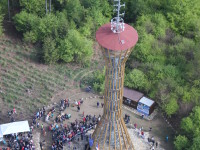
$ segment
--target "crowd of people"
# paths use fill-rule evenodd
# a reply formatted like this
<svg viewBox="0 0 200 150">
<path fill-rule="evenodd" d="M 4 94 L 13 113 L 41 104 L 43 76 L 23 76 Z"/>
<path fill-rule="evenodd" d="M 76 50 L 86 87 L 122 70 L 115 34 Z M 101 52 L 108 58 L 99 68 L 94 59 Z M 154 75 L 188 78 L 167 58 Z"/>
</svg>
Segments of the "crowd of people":
<svg viewBox="0 0 200 150">
<path fill-rule="evenodd" d="M 6 135 L 5 138 L 7 140 L 4 140 L 4 144 L 8 146 L 6 147 L 10 147 L 5 149 L 6 150 L 11 150 L 9 149 L 18 150 L 35 150 L 35 144 L 33 142 L 32 137 L 32 133 L 30 132 L 26 133 L 24 133 L 14 134 Z"/>
<path fill-rule="evenodd" d="M 5 135 L 3 140 L 2 140 L 5 147 L 3 148 L 2 149 L 2 150 L 8 150 L 12 149 L 17 150 L 35 150 L 35 146 L 32 139 L 32 132 L 27 132 L 25 133 L 17 133 L 6 135 Z M 12 110 L 8 111 L 8 117 L 10 120 L 10 122 L 14 122 L 15 120 L 16 114 L 17 114 L 15 106 Z M 0 150 L 1 150 L 1 149 L 0 147 Z"/>
<path fill-rule="evenodd" d="M 70 123 L 70 125 L 65 124 L 62 122 L 66 119 L 70 119 L 71 118 L 71 114 L 64 114 L 63 111 L 67 108 L 65 107 L 69 107 L 69 100 L 65 99 L 67 100 L 61 100 L 60 105 L 60 113 L 53 121 L 53 122 L 49 127 L 49 131 L 51 131 L 52 135 L 52 142 L 53 140 L 51 147 L 52 150 L 56 150 L 63 149 L 63 145 L 67 143 L 68 143 L 69 148 L 71 144 L 70 143 L 75 139 L 79 140 L 83 140 L 85 137 L 85 133 L 89 130 L 95 127 L 95 126 L 98 122 L 99 121 L 101 116 L 99 115 L 98 117 L 89 115 L 84 116 L 84 111 L 82 115 L 82 120 L 80 120 L 76 119 L 75 121 Z M 77 107 L 77 111 L 80 111 L 81 104 L 83 103 L 83 99 L 78 100 L 80 101 L 76 101 L 72 104 L 73 108 L 75 106 Z M 54 108 L 50 110 L 52 115 L 52 111 L 56 108 Z M 76 149 L 76 147 L 72 148 L 75 149 Z"/>
<path fill-rule="evenodd" d="M 88 130 L 95 128 L 96 124 L 100 121 L 101 116 L 89 115 L 85 115 L 83 110 L 82 116 L 82 120 L 80 120 L 76 119 L 74 123 L 72 121 L 70 125 L 64 124 L 64 121 L 71 118 L 71 114 L 67 114 L 63 112 L 67 109 L 70 105 L 70 99 L 66 99 L 64 100 L 62 99 L 59 104 L 59 108 L 52 107 L 52 108 L 47 110 L 47 108 L 43 107 L 38 109 L 38 110 L 33 117 L 30 126 L 30 133 L 24 134 L 23 136 L 20 132 L 20 134 L 10 135 L 6 136 L 6 140 L 4 140 L 4 144 L 11 148 L 23 150 L 34 150 L 35 147 L 33 143 L 32 137 L 32 133 L 35 129 L 40 130 L 44 137 L 45 135 L 46 137 L 46 129 L 43 121 L 44 121 L 48 124 L 50 123 L 48 129 L 52 134 L 52 139 L 53 141 L 51 147 L 52 150 L 58 150 L 63 148 L 63 144 L 68 143 L 69 146 L 71 141 L 72 141 L 77 137 L 78 140 L 81 140 L 85 139 L 86 135 L 85 135 Z M 81 100 L 71 102 L 71 106 L 73 107 L 77 107 L 77 110 L 79 113 L 80 109 L 82 103 L 83 105 L 83 99 L 79 99 Z M 17 109 L 13 108 L 14 109 L 8 112 L 8 116 L 11 118 L 11 122 L 15 122 L 14 115 L 15 113 L 16 115 L 16 110 Z M 40 144 L 40 148 L 43 149 L 43 145 L 41 141 Z M 100 103 L 98 101 L 97 103 L 97 107 L 99 107 Z M 102 109 L 104 105 L 103 103 L 102 103 L 101 104 Z M 56 112 L 59 112 L 56 117 Z"/>
<path fill-rule="evenodd" d="M 32 119 L 32 123 L 30 128 L 30 132 L 24 134 L 20 133 L 21 134 L 15 134 L 6 136 L 7 142 L 6 141 L 7 146 L 11 148 L 11 149 L 22 150 L 34 150 L 35 146 L 32 139 L 32 133 L 34 129 L 35 128 L 41 130 L 43 136 L 46 136 L 46 129 L 51 133 L 52 137 L 52 139 L 51 150 L 62 150 L 64 146 L 68 145 L 69 149 L 77 149 L 77 147 L 72 144 L 71 144 L 74 140 L 79 141 L 88 140 L 88 138 L 86 134 L 88 130 L 94 129 L 97 124 L 100 120 L 101 119 L 101 115 L 97 116 L 93 115 L 85 115 L 83 110 L 82 116 L 82 120 L 80 120 L 76 119 L 74 122 L 70 122 L 70 124 L 66 124 L 64 121 L 71 118 L 71 114 L 64 113 L 64 112 L 70 105 L 71 104 L 72 107 L 77 107 L 77 111 L 80 112 L 81 104 L 83 104 L 83 99 L 78 100 L 80 101 L 75 101 L 71 103 L 70 104 L 70 99 L 64 99 L 66 100 L 61 100 L 59 105 L 57 106 L 59 107 L 52 107 L 48 109 L 44 107 L 36 112 Z M 147 140 L 151 147 L 151 150 L 153 150 L 158 147 L 158 142 L 156 141 L 152 135 L 151 139 L 150 137 L 145 137 L 145 135 L 143 127 L 138 128 L 136 123 L 135 122 L 134 127 L 139 136 Z M 8 112 L 8 114 L 10 118 L 14 118 L 13 115 L 17 113 L 15 107 L 12 111 Z M 127 125 L 130 121 L 130 116 L 129 114 L 125 114 L 124 120 Z M 48 128 L 44 128 L 44 124 L 49 124 Z M 43 149 L 43 145 L 41 141 L 40 144 L 40 148 Z M 99 101 L 97 102 L 97 109 L 100 105 Z M 101 103 L 101 107 L 103 108 L 105 103 Z M 150 126 L 149 131 L 150 133 L 152 129 Z M 142 116 L 142 120 L 144 118 L 143 114 Z M 70 146 L 73 145 L 74 147 Z"/>
<path fill-rule="evenodd" d="M 63 149 L 63 145 L 67 143 L 70 148 L 71 143 L 74 139 L 79 140 L 85 140 L 87 139 L 86 132 L 89 130 L 93 129 L 100 120 L 101 116 L 89 115 L 85 115 L 83 111 L 82 116 L 82 120 L 77 119 L 69 124 L 68 125 L 64 123 L 65 119 L 70 119 L 72 114 L 68 114 L 64 113 L 65 109 L 70 106 L 69 99 L 65 99 L 60 101 L 59 110 L 56 109 L 58 108 L 53 107 L 47 111 L 44 106 L 43 108 L 38 110 L 33 118 L 32 124 L 31 127 L 31 131 L 33 131 L 34 127 L 39 128 L 41 128 L 41 132 L 42 132 L 44 137 L 46 135 L 46 131 L 42 122 L 43 119 L 40 119 L 44 117 L 45 122 L 50 124 L 47 129 L 51 132 L 52 136 L 52 142 L 53 140 L 51 147 L 52 150 L 59 150 Z M 83 98 L 78 101 L 73 102 L 75 103 L 71 103 L 71 106 L 74 107 L 76 106 L 78 111 L 80 111 L 81 104 L 83 103 Z M 43 148 L 43 144 L 41 143 L 40 142 L 40 146 L 41 150 Z M 57 116 L 54 116 L 55 112 L 59 112 Z M 74 150 L 77 147 L 73 147 Z M 51 120 L 51 124 L 50 122 L 49 120 Z"/>
<path fill-rule="evenodd" d="M 63 148 L 63 144 L 68 143 L 69 148 L 70 147 L 70 143 L 75 139 L 79 141 L 80 140 L 84 140 L 86 136 L 85 133 L 89 130 L 93 128 L 95 128 L 96 124 L 97 124 L 101 117 L 100 114 L 98 117 L 89 115 L 85 115 L 87 116 L 83 116 L 83 120 L 79 121 L 77 119 L 69 125 L 65 124 L 63 126 L 62 122 L 60 125 L 56 124 L 55 126 L 55 121 L 51 126 L 52 128 L 50 129 L 52 133 L 52 139 L 53 141 L 51 149 L 54 150 L 61 149 Z"/>
</svg>

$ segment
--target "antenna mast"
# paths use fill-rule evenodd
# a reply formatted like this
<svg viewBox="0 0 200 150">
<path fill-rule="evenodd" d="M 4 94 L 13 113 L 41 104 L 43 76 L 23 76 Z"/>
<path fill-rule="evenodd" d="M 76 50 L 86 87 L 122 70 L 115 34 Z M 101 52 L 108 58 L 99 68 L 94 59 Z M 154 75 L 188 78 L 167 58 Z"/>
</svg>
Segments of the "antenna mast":
<svg viewBox="0 0 200 150">
<path fill-rule="evenodd" d="M 115 9 L 112 11 L 116 11 L 117 12 L 117 16 L 112 19 L 111 20 L 111 29 L 113 32 L 114 33 L 119 33 L 123 32 L 125 27 L 124 26 L 124 22 L 123 18 L 119 17 L 121 16 L 124 16 L 125 12 L 121 14 L 120 13 L 120 9 L 121 7 L 125 7 L 125 4 L 121 5 L 120 0 L 114 0 L 114 5 Z"/>
</svg>

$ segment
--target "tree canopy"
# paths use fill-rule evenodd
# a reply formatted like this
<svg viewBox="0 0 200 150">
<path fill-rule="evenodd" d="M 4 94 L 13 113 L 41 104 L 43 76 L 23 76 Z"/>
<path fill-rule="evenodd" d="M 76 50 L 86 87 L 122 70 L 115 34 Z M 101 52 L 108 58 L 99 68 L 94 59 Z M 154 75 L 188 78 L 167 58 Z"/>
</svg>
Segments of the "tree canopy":
<svg viewBox="0 0 200 150">
<path fill-rule="evenodd" d="M 93 49 L 94 34 L 98 27 L 105 23 L 109 21 L 112 13 L 112 6 L 105 0 L 88 1 L 82 0 L 56 0 L 49 4 L 49 1 L 41 0 L 34 0 L 30 2 L 26 0 L 19 0 L 20 11 L 13 17 L 13 20 L 17 30 L 22 33 L 24 37 L 24 41 L 32 43 L 40 44 L 42 48 L 42 52 L 39 52 L 40 57 L 45 63 L 49 64 L 53 64 L 57 62 L 75 62 L 83 64 L 83 66 L 88 66 L 90 62 L 91 57 L 93 53 Z"/>
<path fill-rule="evenodd" d="M 174 143 L 177 150 L 188 150 L 186 149 L 196 150 L 200 148 L 200 135 L 199 137 L 200 129 L 200 107 L 198 106 L 194 108 L 193 109 L 193 110 L 188 117 L 184 118 L 183 119 L 181 123 L 181 133 L 183 134 L 178 135 L 175 139 Z"/>
<path fill-rule="evenodd" d="M 166 0 L 150 0 L 144 1 L 140 0 L 124 1 L 129 4 L 126 8 L 127 16 L 124 18 L 137 29 L 139 36 L 139 40 L 129 58 L 127 64 L 126 70 L 139 70 L 144 74 L 146 79 L 148 81 L 148 86 L 144 84 L 142 87 L 132 87 L 141 91 L 142 91 L 157 102 L 167 115 L 170 116 L 178 112 L 180 103 L 194 103 L 199 105 L 200 96 L 199 81 L 199 69 L 195 68 L 199 65 L 199 43 L 200 43 L 199 36 L 200 6 L 197 0 L 191 2 L 187 0 L 168 1 Z M 126 71 L 127 75 L 124 83 L 142 83 L 140 78 L 136 78 L 138 75 L 130 76 L 130 71 Z M 150 90 L 146 90 L 147 86 Z"/>
</svg>

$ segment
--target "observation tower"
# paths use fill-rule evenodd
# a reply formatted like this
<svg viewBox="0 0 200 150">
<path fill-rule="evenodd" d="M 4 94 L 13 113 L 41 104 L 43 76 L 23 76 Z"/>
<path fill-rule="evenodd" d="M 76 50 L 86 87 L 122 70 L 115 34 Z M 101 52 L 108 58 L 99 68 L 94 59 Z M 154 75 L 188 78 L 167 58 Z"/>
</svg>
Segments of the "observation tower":
<svg viewBox="0 0 200 150">
<path fill-rule="evenodd" d="M 114 0 L 114 5 L 117 16 L 112 19 L 111 18 L 111 22 L 100 27 L 96 33 L 96 39 L 100 46 L 106 63 L 105 87 L 104 96 L 104 110 L 103 115 L 94 132 L 92 136 L 93 141 L 93 145 L 92 150 L 96 149 L 97 147 L 101 150 L 135 150 L 131 140 L 122 116 L 122 102 L 123 98 L 124 76 L 125 64 L 130 54 L 132 49 L 138 41 L 138 36 L 137 32 L 134 28 L 129 25 L 124 23 L 123 19 L 121 17 L 124 13 L 120 14 L 120 8 L 125 6 L 125 4 L 121 5 L 119 0 Z"/>
</svg>

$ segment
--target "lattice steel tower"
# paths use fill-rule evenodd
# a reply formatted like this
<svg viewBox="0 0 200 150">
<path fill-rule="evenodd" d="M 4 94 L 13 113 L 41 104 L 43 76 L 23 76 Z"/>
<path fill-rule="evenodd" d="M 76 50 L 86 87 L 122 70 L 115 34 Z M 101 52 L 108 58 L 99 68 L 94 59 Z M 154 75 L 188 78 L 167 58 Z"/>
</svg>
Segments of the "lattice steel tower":
<svg viewBox="0 0 200 150">
<path fill-rule="evenodd" d="M 96 39 L 101 47 L 102 51 L 106 64 L 105 86 L 104 97 L 104 113 L 93 134 L 92 137 L 94 141 L 92 149 L 96 149 L 97 143 L 100 150 L 114 149 L 117 150 L 119 149 L 122 150 L 126 149 L 129 150 L 133 150 L 134 148 L 122 116 L 122 105 L 123 95 L 124 79 L 124 75 L 125 63 L 128 58 L 130 54 L 132 49 L 135 45 L 137 43 L 138 37 L 137 31 L 132 27 L 127 24 L 125 24 L 123 20 L 120 16 L 125 15 L 120 13 L 120 8 L 124 6 L 120 4 L 120 0 L 114 0 L 114 6 L 117 8 L 113 10 L 117 12 L 117 17 L 113 18 L 110 23 L 104 25 L 100 27 L 96 34 Z"/>
</svg>

